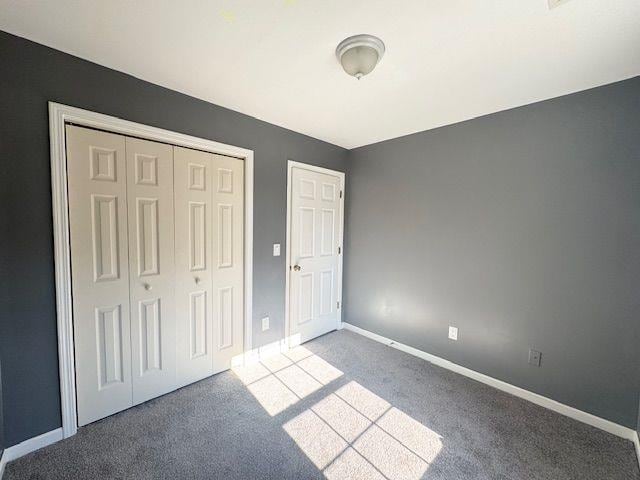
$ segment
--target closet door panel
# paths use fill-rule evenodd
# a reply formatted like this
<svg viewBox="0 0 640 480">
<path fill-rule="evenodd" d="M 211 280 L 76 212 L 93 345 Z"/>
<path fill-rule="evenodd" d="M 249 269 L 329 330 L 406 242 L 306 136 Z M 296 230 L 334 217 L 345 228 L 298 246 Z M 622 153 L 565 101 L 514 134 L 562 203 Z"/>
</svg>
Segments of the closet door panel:
<svg viewBox="0 0 640 480">
<path fill-rule="evenodd" d="M 213 243 L 212 230 L 212 197 L 213 193 L 212 172 L 212 154 L 174 146 L 174 184 L 176 217 L 175 222 L 176 274 L 177 370 L 178 385 L 184 385 L 202 379 L 212 374 L 212 263 L 213 259 L 212 250 Z"/>
<path fill-rule="evenodd" d="M 129 237 L 129 263 L 131 314 L 131 366 L 134 404 L 140 403 L 173 390 L 176 386 L 175 301 L 174 230 L 173 165 L 173 147 L 165 144 L 126 137 L 128 215 Z"/>
<path fill-rule="evenodd" d="M 127 223 L 127 201 L 125 137 L 75 126 L 66 126 L 69 215 L 70 227 L 74 335 L 78 422 L 82 426 L 132 406 L 132 388 L 130 350 L 130 320 Z"/>
<path fill-rule="evenodd" d="M 244 162 L 236 158 L 213 154 L 213 236 L 215 245 L 213 263 L 213 310 L 214 314 L 213 337 L 213 371 L 217 372 L 230 368 L 233 360 L 237 358 L 243 353 L 244 323 L 243 289 L 244 281 Z"/>
</svg>

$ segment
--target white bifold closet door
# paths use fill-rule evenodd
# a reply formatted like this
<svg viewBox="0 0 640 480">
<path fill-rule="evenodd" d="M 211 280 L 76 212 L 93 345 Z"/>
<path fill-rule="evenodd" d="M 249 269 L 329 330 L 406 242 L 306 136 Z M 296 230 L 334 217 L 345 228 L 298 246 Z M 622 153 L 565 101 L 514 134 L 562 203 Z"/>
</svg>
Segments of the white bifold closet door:
<svg viewBox="0 0 640 480">
<path fill-rule="evenodd" d="M 84 425 L 228 368 L 234 358 L 243 352 L 244 164 L 242 160 L 75 126 L 67 126 L 67 152 L 77 404 L 79 425 Z"/>
<path fill-rule="evenodd" d="M 244 162 L 236 158 L 212 154 L 213 162 L 213 299 L 213 313 L 215 319 L 213 333 L 213 374 L 230 368 L 235 357 L 243 353 L 244 283 Z"/>
<path fill-rule="evenodd" d="M 165 144 L 126 137 L 127 189 L 128 219 L 131 339 L 131 360 L 133 404 L 140 403 L 173 390 L 176 379 L 176 335 L 174 242 L 173 147 Z"/>
<path fill-rule="evenodd" d="M 212 265 L 212 205 L 213 201 L 212 172 L 212 156 L 204 152 L 179 147 L 175 147 L 174 156 L 175 192 L 175 210 L 176 308 L 180 313 L 177 324 L 177 354 L 178 381 L 182 386 L 211 374 L 213 362 L 212 336 L 213 330 L 212 297 L 213 270 Z"/>
<path fill-rule="evenodd" d="M 243 260 L 244 176 L 242 160 L 179 147 L 175 147 L 174 153 L 176 218 L 176 285 L 178 364 L 178 384 L 183 385 L 229 368 L 234 357 L 243 352 Z"/>
<path fill-rule="evenodd" d="M 83 425 L 132 406 L 130 331 L 129 272 L 127 213 L 127 183 L 125 149 L 125 137 L 67 125 L 66 131 L 73 309 L 78 422 Z"/>
</svg>

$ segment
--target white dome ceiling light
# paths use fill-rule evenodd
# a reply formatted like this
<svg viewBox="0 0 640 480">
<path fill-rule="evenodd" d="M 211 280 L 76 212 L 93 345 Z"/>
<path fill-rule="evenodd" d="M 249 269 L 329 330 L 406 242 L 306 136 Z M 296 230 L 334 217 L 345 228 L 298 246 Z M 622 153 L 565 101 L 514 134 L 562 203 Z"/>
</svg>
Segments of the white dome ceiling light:
<svg viewBox="0 0 640 480">
<path fill-rule="evenodd" d="M 336 49 L 336 56 L 346 73 L 359 79 L 368 74 L 373 70 L 384 54 L 385 50 L 385 46 L 381 39 L 371 35 L 363 34 L 349 37 L 342 41 Z"/>
</svg>

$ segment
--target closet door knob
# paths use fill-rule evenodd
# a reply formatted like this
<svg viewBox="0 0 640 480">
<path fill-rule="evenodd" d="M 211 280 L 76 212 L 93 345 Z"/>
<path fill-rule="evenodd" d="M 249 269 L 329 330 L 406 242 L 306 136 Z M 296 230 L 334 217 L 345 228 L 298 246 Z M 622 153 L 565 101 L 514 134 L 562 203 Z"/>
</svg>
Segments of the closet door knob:
<svg viewBox="0 0 640 480">
<path fill-rule="evenodd" d="M 195 277 L 194 280 L 196 284 L 200 284 L 201 282 L 201 281 L 200 277 Z"/>
<path fill-rule="evenodd" d="M 147 291 L 151 291 L 152 290 L 152 286 L 148 283 L 145 283 L 144 285 L 144 289 Z"/>
<path fill-rule="evenodd" d="M 296 271 L 296 272 L 301 270 L 301 269 L 300 265 L 294 265 L 293 270 Z"/>
</svg>

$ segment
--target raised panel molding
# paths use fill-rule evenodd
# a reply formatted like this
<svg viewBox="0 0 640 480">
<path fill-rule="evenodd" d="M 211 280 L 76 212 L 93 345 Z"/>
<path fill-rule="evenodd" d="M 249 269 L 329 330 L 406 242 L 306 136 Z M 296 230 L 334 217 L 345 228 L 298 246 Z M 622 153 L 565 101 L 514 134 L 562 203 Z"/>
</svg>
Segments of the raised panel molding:
<svg viewBox="0 0 640 480">
<path fill-rule="evenodd" d="M 90 180 L 115 182 L 117 181 L 116 152 L 111 149 L 107 149 L 99 147 L 90 147 L 90 156 L 91 160 L 90 165 Z"/>
<path fill-rule="evenodd" d="M 137 185 L 157 186 L 158 182 L 158 172 L 157 157 L 143 154 L 135 154 L 135 181 Z"/>
<path fill-rule="evenodd" d="M 96 331 L 98 336 L 97 341 L 98 368 L 99 376 L 98 382 L 100 391 L 114 384 L 123 382 L 122 331 L 121 305 L 109 306 L 96 308 L 96 318 L 97 326 Z"/>
<path fill-rule="evenodd" d="M 315 209 L 313 208 L 301 207 L 299 211 L 300 219 L 299 227 L 300 231 L 299 242 L 300 258 L 314 257 L 315 251 Z"/>
<path fill-rule="evenodd" d="M 333 276 L 333 270 L 325 270 L 320 272 L 320 315 L 325 315 L 333 313 Z"/>
<path fill-rule="evenodd" d="M 334 255 L 335 241 L 334 235 L 335 228 L 335 213 L 333 209 L 323 209 L 321 213 L 321 226 L 322 230 L 321 235 L 321 255 Z"/>
<path fill-rule="evenodd" d="M 233 193 L 233 171 L 229 169 L 223 168 L 218 168 L 218 193 Z"/>
<path fill-rule="evenodd" d="M 161 360 L 162 356 L 161 347 L 161 311 L 159 298 L 154 299 L 139 301 L 140 331 L 140 363 L 141 375 L 156 370 L 162 370 Z"/>
<path fill-rule="evenodd" d="M 206 166 L 201 164 L 188 163 L 188 188 L 192 190 L 198 190 L 202 191 L 206 190 Z"/>
<path fill-rule="evenodd" d="M 200 202 L 189 202 L 189 265 L 191 271 L 200 271 L 206 269 L 206 224 L 207 220 L 206 211 L 206 203 Z"/>
<path fill-rule="evenodd" d="M 300 179 L 300 191 L 299 196 L 302 198 L 314 200 L 316 195 L 316 185 L 315 181 L 304 179 Z"/>
<path fill-rule="evenodd" d="M 206 340 L 207 336 L 207 291 L 200 290 L 190 294 L 190 353 L 191 359 L 193 359 L 207 354 Z"/>
<path fill-rule="evenodd" d="M 218 268 L 228 268 L 233 266 L 233 205 L 227 204 L 218 204 Z"/>
<path fill-rule="evenodd" d="M 93 248 L 94 280 L 97 282 L 113 280 L 119 278 L 118 229 L 117 197 L 110 195 L 91 195 L 92 207 L 92 218 L 93 226 L 92 230 Z"/>
<path fill-rule="evenodd" d="M 158 226 L 158 203 L 157 199 L 143 198 L 137 198 L 137 217 L 136 222 L 137 226 L 138 272 L 139 276 L 144 276 L 159 274 L 159 249 Z"/>
<path fill-rule="evenodd" d="M 303 324 L 313 319 L 314 301 L 313 295 L 314 287 L 314 277 L 313 273 L 300 274 L 299 291 L 299 313 L 298 324 Z"/>
<path fill-rule="evenodd" d="M 221 349 L 231 347 L 233 343 L 233 287 L 223 287 L 218 290 L 218 322 L 220 330 L 219 333 L 219 343 L 218 348 Z"/>
<path fill-rule="evenodd" d="M 335 199 L 335 185 L 328 183 L 323 183 L 322 186 L 322 192 L 321 197 L 323 201 L 334 201 Z"/>
</svg>

